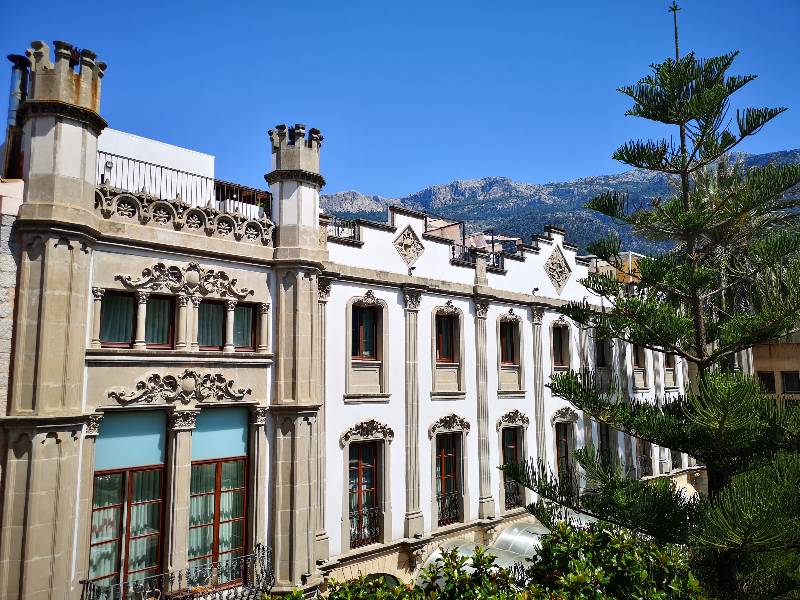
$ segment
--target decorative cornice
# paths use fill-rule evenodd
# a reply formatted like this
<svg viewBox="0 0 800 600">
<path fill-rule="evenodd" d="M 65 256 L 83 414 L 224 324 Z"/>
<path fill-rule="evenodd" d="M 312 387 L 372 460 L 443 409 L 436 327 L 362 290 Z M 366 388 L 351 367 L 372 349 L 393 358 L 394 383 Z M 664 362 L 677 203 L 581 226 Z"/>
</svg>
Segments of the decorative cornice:
<svg viewBox="0 0 800 600">
<path fill-rule="evenodd" d="M 99 434 L 100 425 L 104 415 L 101 413 L 95 413 L 90 415 L 87 423 L 86 432 L 86 437 L 97 437 Z"/>
<path fill-rule="evenodd" d="M 324 178 L 318 173 L 297 169 L 292 170 L 275 170 L 265 175 L 265 179 L 269 185 L 285 180 L 300 181 L 307 182 L 316 185 L 321 189 L 326 183 Z"/>
<path fill-rule="evenodd" d="M 154 373 L 137 383 L 133 391 L 127 391 L 122 387 L 113 388 L 108 391 L 108 398 L 124 405 L 138 403 L 157 404 L 180 402 L 185 405 L 189 405 L 192 401 L 203 402 L 210 400 L 225 401 L 240 401 L 253 392 L 250 388 L 236 388 L 234 382 L 225 378 L 221 373 L 208 373 L 202 374 L 193 370 L 187 369 L 180 375 L 162 375 Z"/>
<path fill-rule="evenodd" d="M 470 430 L 470 423 L 465 419 L 455 414 L 449 414 L 440 418 L 430 425 L 428 431 L 428 435 L 431 439 L 438 433 L 452 431 L 461 431 L 468 434 Z"/>
<path fill-rule="evenodd" d="M 421 241 L 410 225 L 408 225 L 393 242 L 393 245 L 404 261 L 409 267 L 415 263 L 425 250 L 425 248 Z"/>
<path fill-rule="evenodd" d="M 168 291 L 179 294 L 185 294 L 191 296 L 214 294 L 239 300 L 242 300 L 255 293 L 250 289 L 237 287 L 238 280 L 229 276 L 226 272 L 203 268 L 197 263 L 190 263 L 184 268 L 174 265 L 168 266 L 160 262 L 151 267 L 143 269 L 140 277 L 136 279 L 129 275 L 116 274 L 115 278 L 121 282 L 125 287 L 142 292 L 153 291 Z"/>
<path fill-rule="evenodd" d="M 269 246 L 272 242 L 272 235 L 275 225 L 266 215 L 261 218 L 249 218 L 238 212 L 220 211 L 210 206 L 193 206 L 185 202 L 179 197 L 172 199 L 161 199 L 153 197 L 144 192 L 132 193 L 103 186 L 96 189 L 95 196 L 95 207 L 105 219 L 137 220 L 142 225 L 153 223 L 162 226 L 172 225 L 174 229 L 197 233 L 203 233 L 208 237 L 226 238 Z"/>
<path fill-rule="evenodd" d="M 504 426 L 518 426 L 527 427 L 530 422 L 529 418 L 518 410 L 515 409 L 510 411 L 499 418 L 496 424 L 496 427 L 498 431 Z"/>
<path fill-rule="evenodd" d="M 97 134 L 107 127 L 107 123 L 100 115 L 93 111 L 84 107 L 56 100 L 27 100 L 20 105 L 17 111 L 17 117 L 22 125 L 29 119 L 35 116 L 46 116 L 53 115 L 67 118 L 79 121 L 88 125 Z"/>
<path fill-rule="evenodd" d="M 555 412 L 550 420 L 554 424 L 558 422 L 577 422 L 579 416 L 577 412 L 569 406 L 565 406 Z"/>
<path fill-rule="evenodd" d="M 340 436 L 340 445 L 343 449 L 350 441 L 359 440 L 379 439 L 391 443 L 394 437 L 394 432 L 390 427 L 372 419 L 358 423 L 351 427 Z"/>
<path fill-rule="evenodd" d="M 452 300 L 447 300 L 445 304 L 437 307 L 434 309 L 434 313 L 438 315 L 462 315 L 462 310 L 454 306 Z"/>
<path fill-rule="evenodd" d="M 195 429 L 198 411 L 176 411 L 171 414 L 170 428 L 175 431 L 189 431 Z"/>
</svg>

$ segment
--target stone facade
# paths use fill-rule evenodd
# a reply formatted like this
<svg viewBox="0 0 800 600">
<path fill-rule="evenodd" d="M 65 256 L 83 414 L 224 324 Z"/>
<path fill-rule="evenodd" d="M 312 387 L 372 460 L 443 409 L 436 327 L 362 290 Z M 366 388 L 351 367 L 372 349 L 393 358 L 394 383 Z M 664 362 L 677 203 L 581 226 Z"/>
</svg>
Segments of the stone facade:
<svg viewBox="0 0 800 600">
<path fill-rule="evenodd" d="M 12 339 L 16 293 L 17 268 L 20 256 L 19 247 L 14 235 L 14 224 L 17 216 L 3 213 L 0 217 L 0 414 L 7 414 L 7 403 L 9 388 L 9 380 L 12 350 Z"/>
</svg>

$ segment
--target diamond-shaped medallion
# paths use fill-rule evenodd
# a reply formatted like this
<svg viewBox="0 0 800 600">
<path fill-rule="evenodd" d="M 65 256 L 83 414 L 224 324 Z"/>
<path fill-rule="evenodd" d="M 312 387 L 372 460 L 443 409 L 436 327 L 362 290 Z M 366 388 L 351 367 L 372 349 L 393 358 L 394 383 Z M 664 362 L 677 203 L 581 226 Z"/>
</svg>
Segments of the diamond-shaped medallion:
<svg viewBox="0 0 800 600">
<path fill-rule="evenodd" d="M 424 250 L 424 246 L 409 224 L 393 242 L 394 246 L 407 265 L 410 266 L 417 261 Z"/>
<path fill-rule="evenodd" d="M 571 274 L 571 270 L 559 246 L 556 246 L 544 265 L 544 269 L 558 293 L 561 293 Z"/>
</svg>

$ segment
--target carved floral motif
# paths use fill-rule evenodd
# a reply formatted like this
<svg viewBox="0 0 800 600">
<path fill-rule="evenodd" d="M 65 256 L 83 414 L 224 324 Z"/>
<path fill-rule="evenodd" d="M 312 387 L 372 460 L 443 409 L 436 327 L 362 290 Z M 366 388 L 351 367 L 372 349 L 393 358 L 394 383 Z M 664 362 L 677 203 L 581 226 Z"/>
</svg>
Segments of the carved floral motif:
<svg viewBox="0 0 800 600">
<path fill-rule="evenodd" d="M 556 246 L 544 265 L 544 269 L 558 293 L 560 294 L 569 279 L 571 274 L 571 270 L 559 246 Z"/>
<path fill-rule="evenodd" d="M 544 314 L 544 309 L 540 307 L 533 307 L 532 312 L 533 324 L 541 325 Z"/>
<path fill-rule="evenodd" d="M 452 300 L 448 300 L 445 304 L 436 308 L 435 313 L 441 315 L 461 315 L 461 310 L 453 305 Z"/>
<path fill-rule="evenodd" d="M 465 419 L 455 414 L 450 414 L 442 417 L 437 420 L 429 427 L 428 432 L 429 438 L 432 438 L 436 434 L 443 431 L 462 431 L 466 433 L 470 432 L 470 423 Z"/>
<path fill-rule="evenodd" d="M 241 300 L 255 293 L 250 289 L 237 287 L 238 280 L 229 276 L 226 272 L 203 268 L 197 263 L 190 263 L 184 268 L 174 265 L 168 266 L 160 262 L 151 267 L 145 268 L 139 278 L 119 274 L 115 276 L 124 286 L 142 292 L 167 290 L 175 293 L 193 296 L 197 295 L 216 294 Z"/>
<path fill-rule="evenodd" d="M 257 425 L 265 425 L 266 423 L 267 416 L 269 412 L 268 408 L 264 407 L 256 407 L 251 414 L 251 420 L 252 424 Z"/>
<path fill-rule="evenodd" d="M 196 426 L 197 411 L 175 411 L 171 417 L 171 428 L 174 430 L 190 430 L 195 428 Z"/>
<path fill-rule="evenodd" d="M 511 308 L 505 313 L 501 313 L 499 317 L 499 321 L 508 321 L 519 322 L 521 319 L 521 317 L 515 313 L 513 308 Z"/>
<path fill-rule="evenodd" d="M 402 231 L 398 237 L 394 240 L 393 245 L 408 266 L 413 265 L 418 259 L 424 251 L 424 246 L 417 235 L 409 225 Z"/>
<path fill-rule="evenodd" d="M 86 434 L 87 437 L 96 437 L 99 433 L 100 425 L 103 418 L 103 413 L 95 413 L 90 415 L 87 423 Z"/>
<path fill-rule="evenodd" d="M 513 426 L 515 425 L 527 427 L 530 422 L 529 418 L 518 410 L 515 409 L 505 414 L 498 419 L 496 426 L 499 431 L 504 426 Z"/>
<path fill-rule="evenodd" d="M 234 382 L 217 373 L 207 373 L 203 374 L 187 368 L 181 375 L 161 375 L 154 373 L 137 383 L 134 390 L 128 391 L 121 387 L 109 389 L 108 398 L 124 405 L 136 403 L 165 403 L 180 402 L 185 405 L 193 401 L 202 402 L 210 400 L 227 401 L 239 401 L 253 392 L 250 388 L 236 388 Z"/>
<path fill-rule="evenodd" d="M 340 438 L 340 445 L 343 449 L 352 439 L 381 439 L 387 442 L 391 443 L 394 437 L 394 431 L 389 427 L 373 419 L 370 419 L 356 424 L 343 433 Z"/>
<path fill-rule="evenodd" d="M 558 410 L 554 413 L 551 419 L 552 423 L 561 422 L 576 422 L 578 419 L 578 415 L 576 411 L 569 406 L 565 406 Z"/>
<path fill-rule="evenodd" d="M 420 305 L 421 299 L 421 293 L 417 291 L 407 290 L 403 291 L 404 296 L 405 306 L 407 310 L 418 310 Z"/>
<path fill-rule="evenodd" d="M 380 306 L 381 302 L 375 296 L 373 290 L 369 290 L 361 297 L 356 299 L 354 304 L 360 306 Z"/>
<path fill-rule="evenodd" d="M 328 278 L 322 278 L 322 277 L 318 279 L 318 299 L 320 302 L 324 302 L 328 300 L 330 296 L 332 279 Z"/>
</svg>

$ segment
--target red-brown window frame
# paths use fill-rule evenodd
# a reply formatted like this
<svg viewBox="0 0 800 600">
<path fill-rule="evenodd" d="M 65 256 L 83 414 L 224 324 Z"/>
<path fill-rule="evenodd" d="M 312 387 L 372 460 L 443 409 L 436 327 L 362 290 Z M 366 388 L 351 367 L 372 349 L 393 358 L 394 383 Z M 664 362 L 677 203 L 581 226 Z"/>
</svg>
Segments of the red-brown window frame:
<svg viewBox="0 0 800 600">
<path fill-rule="evenodd" d="M 128 569 L 128 548 L 131 542 L 130 531 L 131 505 L 138 505 L 159 503 L 159 520 L 158 533 L 138 536 L 134 540 L 157 535 L 158 541 L 156 552 L 159 564 L 155 567 L 133 571 L 133 575 L 143 571 L 157 570 L 152 575 L 157 575 L 160 570 L 160 565 L 162 550 L 162 540 L 164 525 L 164 509 L 165 469 L 163 464 L 114 469 L 108 469 L 94 472 L 91 504 L 93 502 L 95 481 L 97 477 L 124 473 L 124 497 L 121 503 L 106 506 L 96 509 L 92 507 L 89 521 L 90 525 L 90 534 L 89 555 L 91 555 L 91 549 L 95 546 L 107 544 L 112 541 L 117 542 L 117 563 L 115 571 L 91 581 L 104 581 L 116 575 L 116 579 L 112 585 L 120 583 L 124 586 L 128 581 L 130 573 Z M 116 507 L 125 507 L 121 517 L 124 517 L 125 523 L 120 526 L 122 535 L 102 542 L 91 543 L 91 525 L 95 511 L 105 510 Z M 156 470 L 161 471 L 159 500 L 131 503 L 132 493 L 133 473 Z M 125 552 L 120 548 L 124 539 L 126 544 Z M 121 564 L 124 558 L 125 563 Z"/>
<path fill-rule="evenodd" d="M 500 321 L 500 328 L 501 364 L 512 365 L 518 364 L 517 351 L 517 339 L 518 335 L 517 331 L 518 327 L 517 323 L 512 321 Z M 508 356 L 508 349 L 511 353 L 511 357 Z M 508 338 L 510 334 L 510 345 Z"/>
<path fill-rule="evenodd" d="M 170 305 L 169 313 L 170 317 L 168 323 L 169 327 L 168 332 L 168 342 L 165 344 L 151 343 L 147 343 L 146 347 L 149 349 L 170 349 L 174 348 L 175 336 L 175 328 L 176 310 L 175 297 L 167 295 L 160 294 L 148 297 L 148 304 L 151 298 L 166 299 L 169 301 Z M 135 325 L 135 317 L 134 318 L 134 327 Z"/>
<path fill-rule="evenodd" d="M 553 365 L 559 367 L 565 367 L 569 366 L 569 328 L 562 326 L 554 326 L 552 329 L 553 334 L 552 349 Z M 557 344 L 559 349 L 558 354 L 556 351 Z"/>
<path fill-rule="evenodd" d="M 562 465 L 569 468 L 570 462 L 570 429 L 573 423 L 567 422 L 555 422 L 556 453 L 556 464 L 558 473 L 561 477 L 565 473 L 561 473 Z"/>
<path fill-rule="evenodd" d="M 358 342 L 358 352 L 354 354 L 351 342 L 351 358 L 359 360 L 370 360 L 374 361 L 378 360 L 378 350 L 379 333 L 378 335 L 380 313 L 377 307 L 371 306 L 364 306 L 354 305 L 352 308 L 352 325 L 351 329 L 357 329 L 351 333 L 354 337 L 353 342 Z M 357 314 L 371 313 L 373 320 L 373 356 L 364 356 L 366 335 L 365 333 L 364 320 L 360 318 L 356 320 Z M 356 332 L 359 335 L 355 337 Z"/>
<path fill-rule="evenodd" d="M 250 309 L 252 314 L 250 333 L 250 342 L 248 346 L 235 346 L 235 352 L 250 352 L 255 351 L 256 347 L 257 325 L 257 318 L 256 305 L 249 303 L 241 303 L 236 305 L 238 307 Z M 234 320 L 235 318 L 235 311 L 234 313 Z"/>
<path fill-rule="evenodd" d="M 136 333 L 138 312 L 137 309 L 137 299 L 134 293 L 121 290 L 105 290 L 103 297 L 110 296 L 125 296 L 133 299 L 133 305 L 134 307 L 132 315 L 131 338 L 130 342 L 112 342 L 100 340 L 101 348 L 132 348 L 134 345 Z M 101 299 L 101 319 L 103 304 Z"/>
<path fill-rule="evenodd" d="M 522 427 L 504 427 L 501 432 L 502 442 L 502 454 L 503 464 L 517 464 L 521 455 L 520 449 L 522 432 Z M 509 446 L 506 443 L 506 432 L 510 433 L 513 439 L 513 444 Z M 507 460 L 506 449 L 513 449 L 513 455 L 510 460 Z M 508 476 L 504 472 L 504 480 L 508 480 Z"/>
<path fill-rule="evenodd" d="M 378 441 L 351 442 L 348 451 L 348 483 L 350 472 L 353 468 L 349 466 L 350 454 L 354 448 L 358 450 L 357 485 L 357 492 L 348 491 L 348 511 L 350 506 L 349 500 L 354 494 L 357 498 L 357 511 L 360 515 L 364 508 L 375 508 L 379 507 L 378 498 L 381 489 L 380 470 L 379 472 L 380 459 Z M 364 479 L 363 475 L 365 462 L 363 459 L 363 449 L 369 446 L 373 448 L 374 463 L 371 467 L 373 471 L 374 488 L 364 488 L 362 485 Z M 373 491 L 373 502 L 371 506 L 365 506 L 363 499 L 364 494 L 369 491 Z M 351 539 L 350 544 L 351 548 L 367 545 L 372 542 L 354 543 Z"/>
<path fill-rule="evenodd" d="M 217 346 L 215 345 L 203 345 L 199 346 L 199 350 L 204 351 L 220 351 L 224 349 L 226 330 L 226 324 L 225 319 L 227 318 L 226 311 L 226 306 L 223 301 L 210 299 L 209 300 L 203 299 L 201 303 L 210 304 L 221 305 L 223 310 L 222 331 L 222 345 Z M 197 314 L 198 322 L 198 326 L 197 331 L 199 331 L 199 310 Z"/>
<path fill-rule="evenodd" d="M 247 525 L 248 507 L 247 503 L 248 487 L 248 461 L 246 456 L 241 456 L 192 461 L 191 466 L 216 463 L 214 491 L 210 493 L 196 494 L 190 494 L 189 501 L 194 497 L 214 495 L 214 509 L 212 554 L 190 558 L 189 564 L 211 557 L 211 563 L 219 563 L 219 530 L 221 524 L 237 521 L 242 521 L 242 539 L 243 545 L 225 552 L 222 556 L 231 555 L 240 550 L 243 557 L 246 553 L 247 543 Z M 220 520 L 220 501 L 222 493 L 221 488 L 222 463 L 234 461 L 243 461 L 244 477 L 244 486 L 237 488 L 226 489 L 225 492 L 243 490 L 243 500 L 242 517 L 223 521 Z M 189 526 L 189 530 L 209 526 L 207 524 Z"/>
<path fill-rule="evenodd" d="M 439 463 L 440 467 L 438 478 L 440 482 L 440 495 L 454 494 L 458 494 L 460 489 L 460 480 L 459 482 L 460 469 L 458 464 L 460 448 L 460 434 L 456 433 L 444 433 L 436 435 L 436 459 Z M 443 443 L 446 439 L 451 444 L 452 452 L 452 462 L 453 470 L 452 474 L 448 474 L 446 469 L 448 453 Z M 453 492 L 447 492 L 447 484 L 448 479 L 453 481 Z M 439 525 L 441 526 L 455 521 L 442 522 L 441 514 L 439 516 Z"/>
<path fill-rule="evenodd" d="M 456 347 L 457 337 L 456 333 L 459 322 L 457 316 L 452 314 L 444 315 L 438 314 L 435 316 L 436 338 L 436 363 L 453 364 L 457 362 L 456 357 L 457 351 Z M 444 331 L 444 327 L 440 327 L 440 323 L 446 322 L 450 322 L 450 329 L 449 333 L 450 341 L 450 355 L 443 354 L 444 343 L 446 334 Z"/>
<path fill-rule="evenodd" d="M 597 339 L 595 342 L 595 368 L 609 368 L 611 360 L 609 339 Z"/>
</svg>

